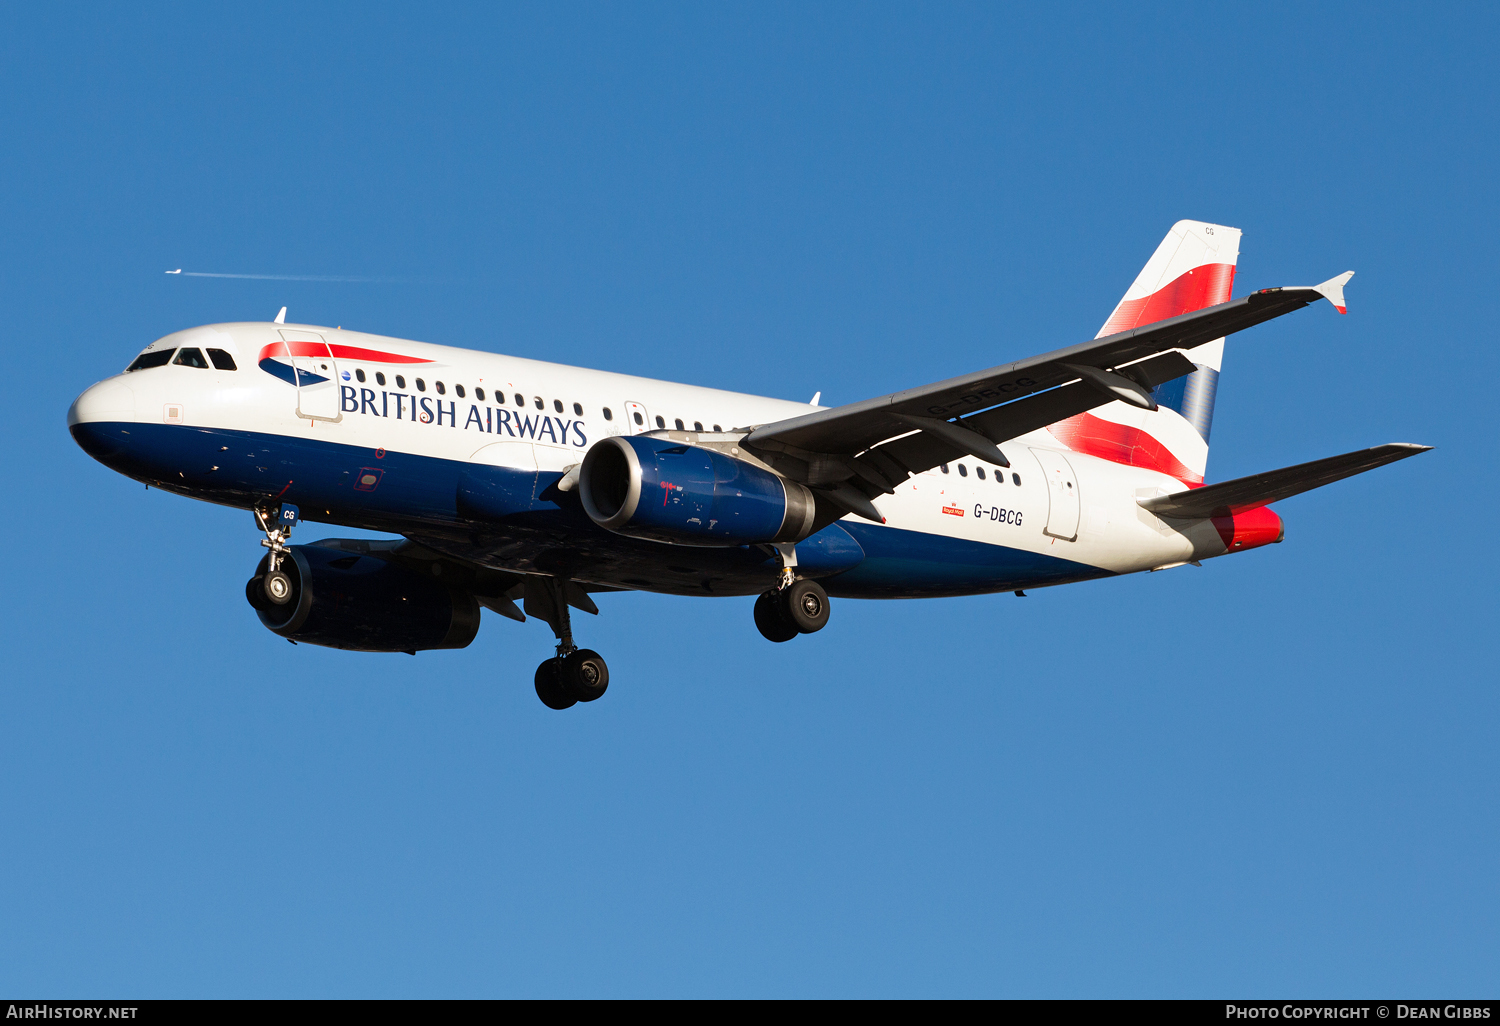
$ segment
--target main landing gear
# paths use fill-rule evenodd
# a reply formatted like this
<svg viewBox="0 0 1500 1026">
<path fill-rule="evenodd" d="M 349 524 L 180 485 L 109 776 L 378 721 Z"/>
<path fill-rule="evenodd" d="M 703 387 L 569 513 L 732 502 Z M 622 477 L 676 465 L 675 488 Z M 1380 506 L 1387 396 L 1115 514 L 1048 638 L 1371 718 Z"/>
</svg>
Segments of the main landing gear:
<svg viewBox="0 0 1500 1026">
<path fill-rule="evenodd" d="M 561 578 L 551 578 L 545 588 L 539 589 L 534 605 L 529 591 L 527 612 L 543 617 L 549 623 L 558 639 L 556 656 L 541 663 L 535 672 L 535 689 L 539 699 L 550 708 L 559 710 L 568 708 L 580 702 L 590 702 L 602 697 L 609 684 L 609 671 L 604 659 L 592 650 L 577 648 L 573 642 L 567 592 L 569 582 Z M 537 611 L 537 606 L 545 607 L 544 611 Z"/>
<path fill-rule="evenodd" d="M 761 594 L 754 605 L 754 620 L 762 635 L 772 642 L 787 642 L 799 634 L 816 632 L 826 626 L 830 613 L 829 599 L 824 589 L 814 581 L 795 576 L 796 558 L 794 545 L 777 543 L 776 548 L 783 562 L 778 587 Z"/>
<path fill-rule="evenodd" d="M 560 654 L 538 665 L 535 676 L 535 688 L 539 699 L 550 708 L 559 710 L 568 708 L 579 702 L 594 701 L 603 695 L 608 685 L 609 675 L 607 665 L 599 653 L 586 649 L 575 649 L 565 654 Z"/>
</svg>

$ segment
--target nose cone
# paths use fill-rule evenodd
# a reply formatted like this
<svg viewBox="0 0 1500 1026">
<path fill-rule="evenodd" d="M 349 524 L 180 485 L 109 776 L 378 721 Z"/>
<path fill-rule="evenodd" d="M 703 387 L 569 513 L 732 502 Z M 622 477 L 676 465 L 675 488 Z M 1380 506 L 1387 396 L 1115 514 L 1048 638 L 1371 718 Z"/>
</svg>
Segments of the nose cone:
<svg viewBox="0 0 1500 1026">
<path fill-rule="evenodd" d="M 76 442 L 93 457 L 101 459 L 118 452 L 124 439 L 120 425 L 128 425 L 136 422 L 134 392 L 116 377 L 92 386 L 77 398 L 68 411 L 68 427 Z"/>
<path fill-rule="evenodd" d="M 133 422 L 135 418 L 135 399 L 133 391 L 118 378 L 111 378 L 99 383 L 83 392 L 70 407 L 68 414 L 68 424 L 70 428 L 79 424 L 116 421 Z"/>
</svg>

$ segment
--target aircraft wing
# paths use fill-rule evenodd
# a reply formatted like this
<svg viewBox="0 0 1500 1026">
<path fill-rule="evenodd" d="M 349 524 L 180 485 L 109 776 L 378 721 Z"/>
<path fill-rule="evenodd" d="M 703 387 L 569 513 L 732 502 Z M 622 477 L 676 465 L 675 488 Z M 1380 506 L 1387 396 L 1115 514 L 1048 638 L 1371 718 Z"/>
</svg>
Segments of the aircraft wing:
<svg viewBox="0 0 1500 1026">
<path fill-rule="evenodd" d="M 1138 500 L 1140 506 L 1159 516 L 1180 519 L 1196 519 L 1234 515 L 1427 451 L 1433 447 L 1406 443 L 1392 443 L 1176 493 Z"/>
<path fill-rule="evenodd" d="M 891 491 L 908 476 L 967 454 L 1009 466 L 996 444 L 1118 399 L 1154 410 L 1150 389 L 1194 370 L 1194 364 L 1181 352 L 1285 314 L 1326 297 L 1344 313 L 1342 288 L 1354 272 L 1348 272 L 1318 286 L 1264 289 L 1241 298 L 1017 362 L 864 401 L 755 427 L 742 443 L 777 469 L 859 514 L 879 519 L 867 498 Z"/>
</svg>

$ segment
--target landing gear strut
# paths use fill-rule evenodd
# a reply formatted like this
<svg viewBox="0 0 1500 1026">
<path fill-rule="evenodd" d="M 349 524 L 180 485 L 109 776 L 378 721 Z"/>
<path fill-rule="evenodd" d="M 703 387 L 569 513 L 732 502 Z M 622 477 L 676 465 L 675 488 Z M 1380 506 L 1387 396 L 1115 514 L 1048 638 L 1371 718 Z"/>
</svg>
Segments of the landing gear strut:
<svg viewBox="0 0 1500 1026">
<path fill-rule="evenodd" d="M 530 600 L 532 596 L 528 592 L 528 611 L 547 620 L 557 638 L 557 654 L 539 665 L 535 675 L 535 688 L 539 699 L 550 708 L 559 710 L 568 708 L 579 702 L 592 702 L 603 695 L 609 684 L 609 671 L 604 659 L 592 650 L 577 648 L 572 639 L 570 613 L 567 597 L 568 581 L 564 578 L 550 578 L 534 606 Z M 538 605 L 546 611 L 537 611 Z"/>
<path fill-rule="evenodd" d="M 299 519 L 299 508 L 290 504 L 283 504 L 272 511 L 267 511 L 257 508 L 253 510 L 258 524 L 268 537 L 261 542 L 262 546 L 270 550 L 265 573 L 250 579 L 246 586 L 246 594 L 252 606 L 258 609 L 287 605 L 296 595 L 296 585 L 291 575 L 281 568 L 287 556 L 289 535 Z"/>
<path fill-rule="evenodd" d="M 775 546 L 782 562 L 778 587 L 759 596 L 754 607 L 755 624 L 765 638 L 774 642 L 787 642 L 801 633 L 814 633 L 826 625 L 830 612 L 829 599 L 824 589 L 814 581 L 797 577 L 795 546 L 778 542 Z"/>
</svg>

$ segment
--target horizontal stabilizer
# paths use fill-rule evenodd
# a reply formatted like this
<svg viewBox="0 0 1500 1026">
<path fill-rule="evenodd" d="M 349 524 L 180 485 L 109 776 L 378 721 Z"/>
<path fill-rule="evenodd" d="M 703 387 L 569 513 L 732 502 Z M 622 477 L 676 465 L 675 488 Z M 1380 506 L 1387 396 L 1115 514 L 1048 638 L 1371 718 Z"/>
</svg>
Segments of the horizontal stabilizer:
<svg viewBox="0 0 1500 1026">
<path fill-rule="evenodd" d="M 1138 500 L 1140 506 L 1159 516 L 1181 519 L 1198 519 L 1236 515 L 1429 450 L 1430 446 L 1402 443 L 1392 443 L 1172 494 Z"/>
</svg>

